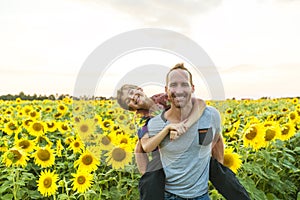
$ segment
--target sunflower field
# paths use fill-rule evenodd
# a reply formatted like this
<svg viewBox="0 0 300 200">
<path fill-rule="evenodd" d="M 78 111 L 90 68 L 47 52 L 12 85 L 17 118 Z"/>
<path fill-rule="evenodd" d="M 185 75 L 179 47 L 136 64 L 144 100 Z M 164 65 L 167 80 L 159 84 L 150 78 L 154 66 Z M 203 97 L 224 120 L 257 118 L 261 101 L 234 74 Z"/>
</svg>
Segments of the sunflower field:
<svg viewBox="0 0 300 200">
<path fill-rule="evenodd" d="M 37 100 L 29 101 L 18 98 L 13 101 L 0 101 L 0 199 L 6 200 L 33 199 L 104 199 L 121 200 L 130 199 L 135 200 L 139 199 L 138 182 L 140 176 L 134 158 L 134 150 L 137 139 L 136 132 L 143 124 L 142 118 L 133 112 L 127 111 L 119 107 L 115 100 L 74 100 L 67 97 L 61 100 Z M 225 145 L 224 165 L 228 166 L 237 176 L 254 200 L 300 199 L 300 165 L 298 161 L 300 157 L 300 106 L 298 98 L 242 100 L 207 101 L 207 104 L 215 107 L 220 111 L 222 118 L 223 134 Z M 211 199 L 224 199 L 209 182 L 209 192 Z"/>
</svg>

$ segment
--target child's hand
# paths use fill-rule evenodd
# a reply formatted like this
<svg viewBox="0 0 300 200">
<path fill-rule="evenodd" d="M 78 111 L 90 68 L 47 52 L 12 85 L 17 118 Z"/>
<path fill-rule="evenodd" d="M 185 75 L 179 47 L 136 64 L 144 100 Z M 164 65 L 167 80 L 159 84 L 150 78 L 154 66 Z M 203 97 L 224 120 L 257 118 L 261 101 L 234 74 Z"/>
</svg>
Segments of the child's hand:
<svg viewBox="0 0 300 200">
<path fill-rule="evenodd" d="M 170 140 L 172 141 L 178 139 L 181 135 L 185 133 L 187 129 L 186 128 L 185 124 L 182 122 L 175 124 L 170 124 L 169 130 L 170 134 Z"/>
</svg>

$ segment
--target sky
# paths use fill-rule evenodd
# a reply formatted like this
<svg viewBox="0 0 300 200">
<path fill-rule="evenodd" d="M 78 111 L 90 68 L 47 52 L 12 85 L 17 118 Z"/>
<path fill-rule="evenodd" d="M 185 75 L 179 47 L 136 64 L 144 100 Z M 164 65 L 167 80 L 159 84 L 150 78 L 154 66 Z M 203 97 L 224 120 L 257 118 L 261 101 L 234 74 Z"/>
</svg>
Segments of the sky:
<svg viewBox="0 0 300 200">
<path fill-rule="evenodd" d="M 53 94 L 73 94 L 76 81 L 84 63 L 95 49 L 115 36 L 130 31 L 143 28 L 155 28 L 171 30 L 181 34 L 196 42 L 207 54 L 213 62 L 219 74 L 224 90 L 225 98 L 250 98 L 257 99 L 261 97 L 299 97 L 300 73 L 300 0 L 263 0 L 259 1 L 217 0 L 177 0 L 171 1 L 163 0 L 159 1 L 133 0 L 113 0 L 109 1 L 97 0 L 0 0 L 0 95 L 11 94 L 18 94 L 22 91 L 26 94 L 48 95 Z M 99 81 L 95 96 L 104 96 L 108 97 L 114 94 L 118 81 L 127 73 L 140 66 L 153 64 L 171 67 L 178 62 L 187 62 L 181 57 L 165 51 L 153 50 L 141 50 L 128 53 L 113 60 L 107 68 L 106 74 Z M 197 94 L 205 99 L 213 98 L 202 76 L 197 74 L 195 83 Z M 145 91 L 150 95 L 164 91 L 163 85 L 155 83 L 145 84 Z"/>
</svg>

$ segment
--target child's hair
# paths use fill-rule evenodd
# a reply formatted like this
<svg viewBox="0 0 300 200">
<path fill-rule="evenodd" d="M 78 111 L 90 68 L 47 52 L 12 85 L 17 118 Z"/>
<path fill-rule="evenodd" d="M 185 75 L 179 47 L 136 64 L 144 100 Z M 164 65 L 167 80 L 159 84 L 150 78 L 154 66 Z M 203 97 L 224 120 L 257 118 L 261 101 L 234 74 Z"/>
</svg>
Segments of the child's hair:
<svg viewBox="0 0 300 200">
<path fill-rule="evenodd" d="M 124 84 L 117 92 L 117 101 L 120 106 L 124 109 L 128 110 L 132 110 L 123 100 L 122 98 L 124 94 L 125 89 L 127 92 L 130 89 L 137 89 L 138 87 L 139 86 L 128 84 Z"/>
</svg>

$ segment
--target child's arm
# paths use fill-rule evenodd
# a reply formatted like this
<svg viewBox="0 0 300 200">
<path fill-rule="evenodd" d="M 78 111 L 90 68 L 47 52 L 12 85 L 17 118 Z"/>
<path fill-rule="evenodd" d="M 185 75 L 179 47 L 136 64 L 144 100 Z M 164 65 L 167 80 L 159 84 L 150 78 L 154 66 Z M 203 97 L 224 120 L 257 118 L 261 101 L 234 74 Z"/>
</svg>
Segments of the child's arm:
<svg viewBox="0 0 300 200">
<path fill-rule="evenodd" d="M 188 117 L 184 122 L 185 127 L 188 129 L 200 118 L 204 111 L 206 107 L 206 103 L 203 101 L 205 100 L 193 98 L 192 100 L 193 102 L 193 107 L 191 112 Z"/>
<path fill-rule="evenodd" d="M 179 137 L 179 134 L 185 132 L 185 128 L 182 123 L 179 123 L 175 124 L 169 124 L 166 126 L 158 133 L 152 137 L 151 138 L 147 132 L 141 139 L 141 145 L 145 152 L 150 152 L 154 150 L 155 150 L 156 146 L 157 148 L 161 142 L 168 134 L 177 136 L 176 137 L 176 138 L 172 138 L 170 137 L 171 140 Z"/>
</svg>

